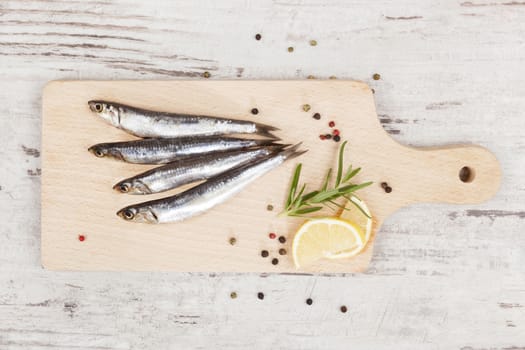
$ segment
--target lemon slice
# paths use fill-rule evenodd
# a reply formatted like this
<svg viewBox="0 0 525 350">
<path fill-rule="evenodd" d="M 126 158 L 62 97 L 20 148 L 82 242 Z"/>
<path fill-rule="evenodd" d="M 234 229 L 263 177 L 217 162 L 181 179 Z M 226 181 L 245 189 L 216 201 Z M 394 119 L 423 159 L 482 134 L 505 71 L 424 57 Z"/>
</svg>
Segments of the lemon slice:
<svg viewBox="0 0 525 350">
<path fill-rule="evenodd" d="M 296 234 L 293 241 L 292 252 L 294 263 L 297 268 L 308 265 L 320 259 L 326 258 L 331 259 L 337 259 L 350 257 L 355 255 L 361 251 L 364 246 L 364 234 L 358 226 L 348 221 L 337 218 L 320 218 L 306 221 L 300 228 Z"/>
<path fill-rule="evenodd" d="M 364 233 L 363 237 L 364 245 L 366 245 L 370 238 L 372 229 L 372 224 L 371 213 L 369 209 L 363 201 L 354 196 L 353 195 L 350 199 L 353 203 L 357 204 L 369 217 L 363 214 L 354 204 L 347 202 L 347 203 L 339 218 L 353 223 L 360 228 L 362 233 Z"/>
</svg>

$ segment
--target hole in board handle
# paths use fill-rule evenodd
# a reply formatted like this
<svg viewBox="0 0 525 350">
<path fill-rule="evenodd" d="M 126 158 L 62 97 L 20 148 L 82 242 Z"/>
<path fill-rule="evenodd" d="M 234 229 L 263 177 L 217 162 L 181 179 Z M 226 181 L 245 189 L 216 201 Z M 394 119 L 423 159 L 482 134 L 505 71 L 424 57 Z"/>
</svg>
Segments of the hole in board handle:
<svg viewBox="0 0 525 350">
<path fill-rule="evenodd" d="M 471 168 L 467 166 L 465 166 L 461 168 L 459 172 L 459 178 L 462 182 L 467 183 L 469 183 L 473 181 L 475 176 L 474 170 Z"/>
</svg>

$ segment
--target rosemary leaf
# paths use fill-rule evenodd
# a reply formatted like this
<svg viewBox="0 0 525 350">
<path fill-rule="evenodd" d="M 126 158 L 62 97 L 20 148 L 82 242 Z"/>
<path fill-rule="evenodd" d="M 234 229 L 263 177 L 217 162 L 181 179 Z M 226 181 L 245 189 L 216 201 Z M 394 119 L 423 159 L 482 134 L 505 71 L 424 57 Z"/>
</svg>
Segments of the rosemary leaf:
<svg viewBox="0 0 525 350">
<path fill-rule="evenodd" d="M 287 209 L 291 204 L 295 196 L 295 193 L 297 188 L 301 170 L 303 164 L 299 163 L 296 168 L 294 173 L 289 192 L 288 198 L 286 204 Z"/>
<path fill-rule="evenodd" d="M 348 174 L 344 177 L 343 182 L 347 182 L 356 175 L 358 174 L 361 169 L 362 168 L 357 168 L 352 171 L 347 173 Z"/>
<path fill-rule="evenodd" d="M 315 207 L 310 207 L 302 209 L 299 209 L 293 212 L 296 215 L 302 215 L 312 213 L 321 210 L 322 208 L 321 206 L 317 206 Z"/>
<path fill-rule="evenodd" d="M 339 188 L 338 192 L 339 191 L 341 193 L 347 194 L 351 192 L 353 192 L 368 186 L 372 184 L 372 182 L 368 182 L 357 185 L 349 185 Z"/>
<path fill-rule="evenodd" d="M 296 196 L 291 205 L 293 207 L 298 207 L 301 205 L 302 199 L 302 195 L 305 190 L 306 186 L 306 184 L 303 184 L 303 185 L 297 196 Z"/>
<path fill-rule="evenodd" d="M 304 195 L 303 194 L 302 201 L 302 202 L 306 202 L 308 201 L 319 193 L 319 191 L 313 191 L 308 193 Z"/>
<path fill-rule="evenodd" d="M 317 195 L 310 199 L 310 202 L 315 203 L 320 203 L 328 199 L 337 194 L 338 194 L 339 191 L 336 189 L 332 189 L 332 190 L 321 192 L 320 191 Z"/>
<path fill-rule="evenodd" d="M 290 186 L 285 208 L 279 215 L 282 216 L 301 216 L 319 211 L 325 206 L 335 211 L 338 207 L 344 210 L 351 210 L 335 202 L 340 198 L 344 198 L 351 201 L 365 216 L 370 217 L 359 205 L 351 200 L 351 196 L 355 196 L 354 192 L 368 186 L 373 182 L 368 182 L 360 184 L 354 184 L 349 182 L 362 168 L 354 168 L 350 165 L 343 176 L 344 149 L 348 141 L 344 141 L 340 147 L 338 155 L 337 173 L 335 183 L 332 189 L 330 185 L 333 169 L 328 169 L 321 188 L 316 190 L 305 193 L 307 185 L 303 184 L 297 193 L 302 168 L 302 164 L 298 164 L 294 172 Z"/>
<path fill-rule="evenodd" d="M 331 178 L 332 170 L 332 168 L 330 168 L 327 173 L 325 181 L 322 187 L 321 191 L 326 191 L 328 184 Z"/>
<path fill-rule="evenodd" d="M 343 205 L 337 203 L 332 200 L 329 200 L 328 202 L 344 210 L 351 210 L 349 209 L 348 209 Z"/>
<path fill-rule="evenodd" d="M 360 205 L 359 205 L 355 202 L 351 200 L 351 197 L 346 196 L 342 196 L 346 199 L 352 204 L 364 215 L 368 218 L 371 219 L 371 216 L 364 211 Z"/>
<path fill-rule="evenodd" d="M 342 177 L 343 165 L 344 149 L 347 143 L 347 141 L 346 141 L 342 143 L 342 144 L 339 151 L 338 163 L 337 174 L 336 180 L 335 187 L 338 187 L 340 185 Z"/>
</svg>

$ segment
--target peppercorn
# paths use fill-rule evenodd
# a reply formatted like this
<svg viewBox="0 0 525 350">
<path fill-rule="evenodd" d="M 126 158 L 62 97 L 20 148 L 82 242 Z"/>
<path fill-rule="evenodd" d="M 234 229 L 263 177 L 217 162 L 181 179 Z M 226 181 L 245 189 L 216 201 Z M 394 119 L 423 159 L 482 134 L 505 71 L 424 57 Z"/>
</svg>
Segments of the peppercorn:
<svg viewBox="0 0 525 350">
<path fill-rule="evenodd" d="M 375 80 L 379 80 L 381 78 L 380 74 L 376 73 L 373 75 L 373 79 Z"/>
<path fill-rule="evenodd" d="M 83 241 L 85 240 L 85 236 L 83 235 L 79 235 L 78 238 L 78 240 L 82 242 Z"/>
<path fill-rule="evenodd" d="M 272 260 L 272 264 L 275 265 L 277 265 L 279 261 L 277 258 L 273 258 Z"/>
<path fill-rule="evenodd" d="M 252 110 L 251 108 L 251 112 L 253 115 L 257 115 L 259 112 L 257 108 L 253 108 Z"/>
<path fill-rule="evenodd" d="M 321 117 L 319 113 L 315 113 L 313 116 L 314 119 L 319 120 Z"/>
<path fill-rule="evenodd" d="M 269 236 L 270 239 L 275 239 L 276 238 L 276 234 L 274 233 L 270 233 Z"/>
<path fill-rule="evenodd" d="M 236 239 L 235 237 L 231 237 L 229 240 L 229 242 L 231 245 L 235 245 L 236 243 Z"/>
<path fill-rule="evenodd" d="M 335 126 L 335 122 L 333 121 L 331 121 L 328 123 L 329 127 L 334 127 Z"/>
<path fill-rule="evenodd" d="M 347 311 L 347 307 L 343 305 L 343 306 L 340 307 L 340 311 L 343 313 L 346 313 Z"/>
<path fill-rule="evenodd" d="M 285 249 L 281 248 L 280 250 L 279 248 L 279 254 L 282 255 L 286 255 L 287 253 Z"/>
<path fill-rule="evenodd" d="M 303 111 L 308 112 L 311 108 L 312 107 L 308 104 L 304 104 L 302 107 Z"/>
<path fill-rule="evenodd" d="M 273 205 L 269 204 L 267 206 L 267 210 L 270 211 L 272 211 L 274 209 Z"/>
<path fill-rule="evenodd" d="M 269 252 L 266 250 L 262 250 L 261 252 L 261 256 L 264 258 L 268 257 L 269 256 Z"/>
<path fill-rule="evenodd" d="M 264 298 L 264 294 L 261 292 L 260 291 L 257 295 L 258 299 L 263 300 Z"/>
<path fill-rule="evenodd" d="M 206 78 L 208 78 L 212 75 L 207 71 L 203 73 L 203 77 Z"/>
<path fill-rule="evenodd" d="M 332 137 L 332 135 L 328 134 L 323 135 L 325 136 L 325 139 L 331 139 Z"/>
<path fill-rule="evenodd" d="M 307 298 L 309 299 L 306 299 L 306 304 L 308 305 L 312 305 L 313 301 L 311 298 Z"/>
<path fill-rule="evenodd" d="M 336 136 L 340 135 L 340 131 L 338 129 L 334 129 L 333 131 L 333 135 Z"/>
<path fill-rule="evenodd" d="M 317 41 L 315 40 L 310 40 L 310 45 L 312 46 L 316 46 L 317 45 Z"/>
<path fill-rule="evenodd" d="M 255 37 L 256 40 L 261 40 L 262 37 L 261 34 L 256 34 Z"/>
<path fill-rule="evenodd" d="M 388 188 L 388 186 L 387 182 L 382 182 L 381 185 L 381 186 L 384 190 L 387 186 Z"/>
<path fill-rule="evenodd" d="M 320 136 L 319 134 L 319 138 L 322 140 L 325 140 L 326 139 L 326 135 L 321 134 Z"/>
<path fill-rule="evenodd" d="M 290 52 L 290 53 L 294 51 L 294 48 L 292 47 L 288 47 L 288 52 Z"/>
<path fill-rule="evenodd" d="M 284 244 L 286 242 L 286 238 L 284 236 L 280 236 L 279 238 L 279 242 Z"/>
<path fill-rule="evenodd" d="M 339 135 L 337 135 L 333 137 L 333 139 L 335 142 L 339 142 L 340 140 L 341 139 Z"/>
<path fill-rule="evenodd" d="M 388 185 L 385 189 L 386 194 L 387 193 L 391 193 L 392 192 L 392 188 L 389 186 Z"/>
<path fill-rule="evenodd" d="M 233 299 L 237 298 L 237 293 L 235 292 L 231 292 L 230 296 L 232 300 Z"/>
</svg>

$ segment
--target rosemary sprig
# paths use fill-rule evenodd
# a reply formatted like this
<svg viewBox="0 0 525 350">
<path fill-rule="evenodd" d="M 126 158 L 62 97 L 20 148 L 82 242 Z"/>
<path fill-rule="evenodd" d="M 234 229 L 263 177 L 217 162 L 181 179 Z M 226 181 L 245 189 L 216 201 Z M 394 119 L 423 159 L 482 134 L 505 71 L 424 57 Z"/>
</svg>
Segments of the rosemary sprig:
<svg viewBox="0 0 525 350">
<path fill-rule="evenodd" d="M 333 210 L 336 210 L 332 206 L 349 210 L 336 202 L 337 199 L 344 198 L 348 200 L 358 208 L 365 216 L 370 217 L 358 204 L 350 200 L 350 196 L 357 191 L 372 184 L 372 182 L 367 182 L 359 184 L 352 183 L 349 181 L 358 174 L 361 168 L 353 169 L 351 165 L 348 167 L 347 171 L 343 173 L 343 161 L 344 151 L 347 141 L 344 141 L 340 147 L 338 157 L 338 163 L 335 182 L 333 187 L 329 188 L 332 176 L 332 168 L 329 169 L 322 186 L 320 189 L 304 193 L 308 185 L 304 184 L 297 193 L 302 165 L 298 164 L 293 175 L 286 203 L 286 208 L 278 215 L 283 216 L 302 216 L 319 211 L 325 206 Z"/>
</svg>

